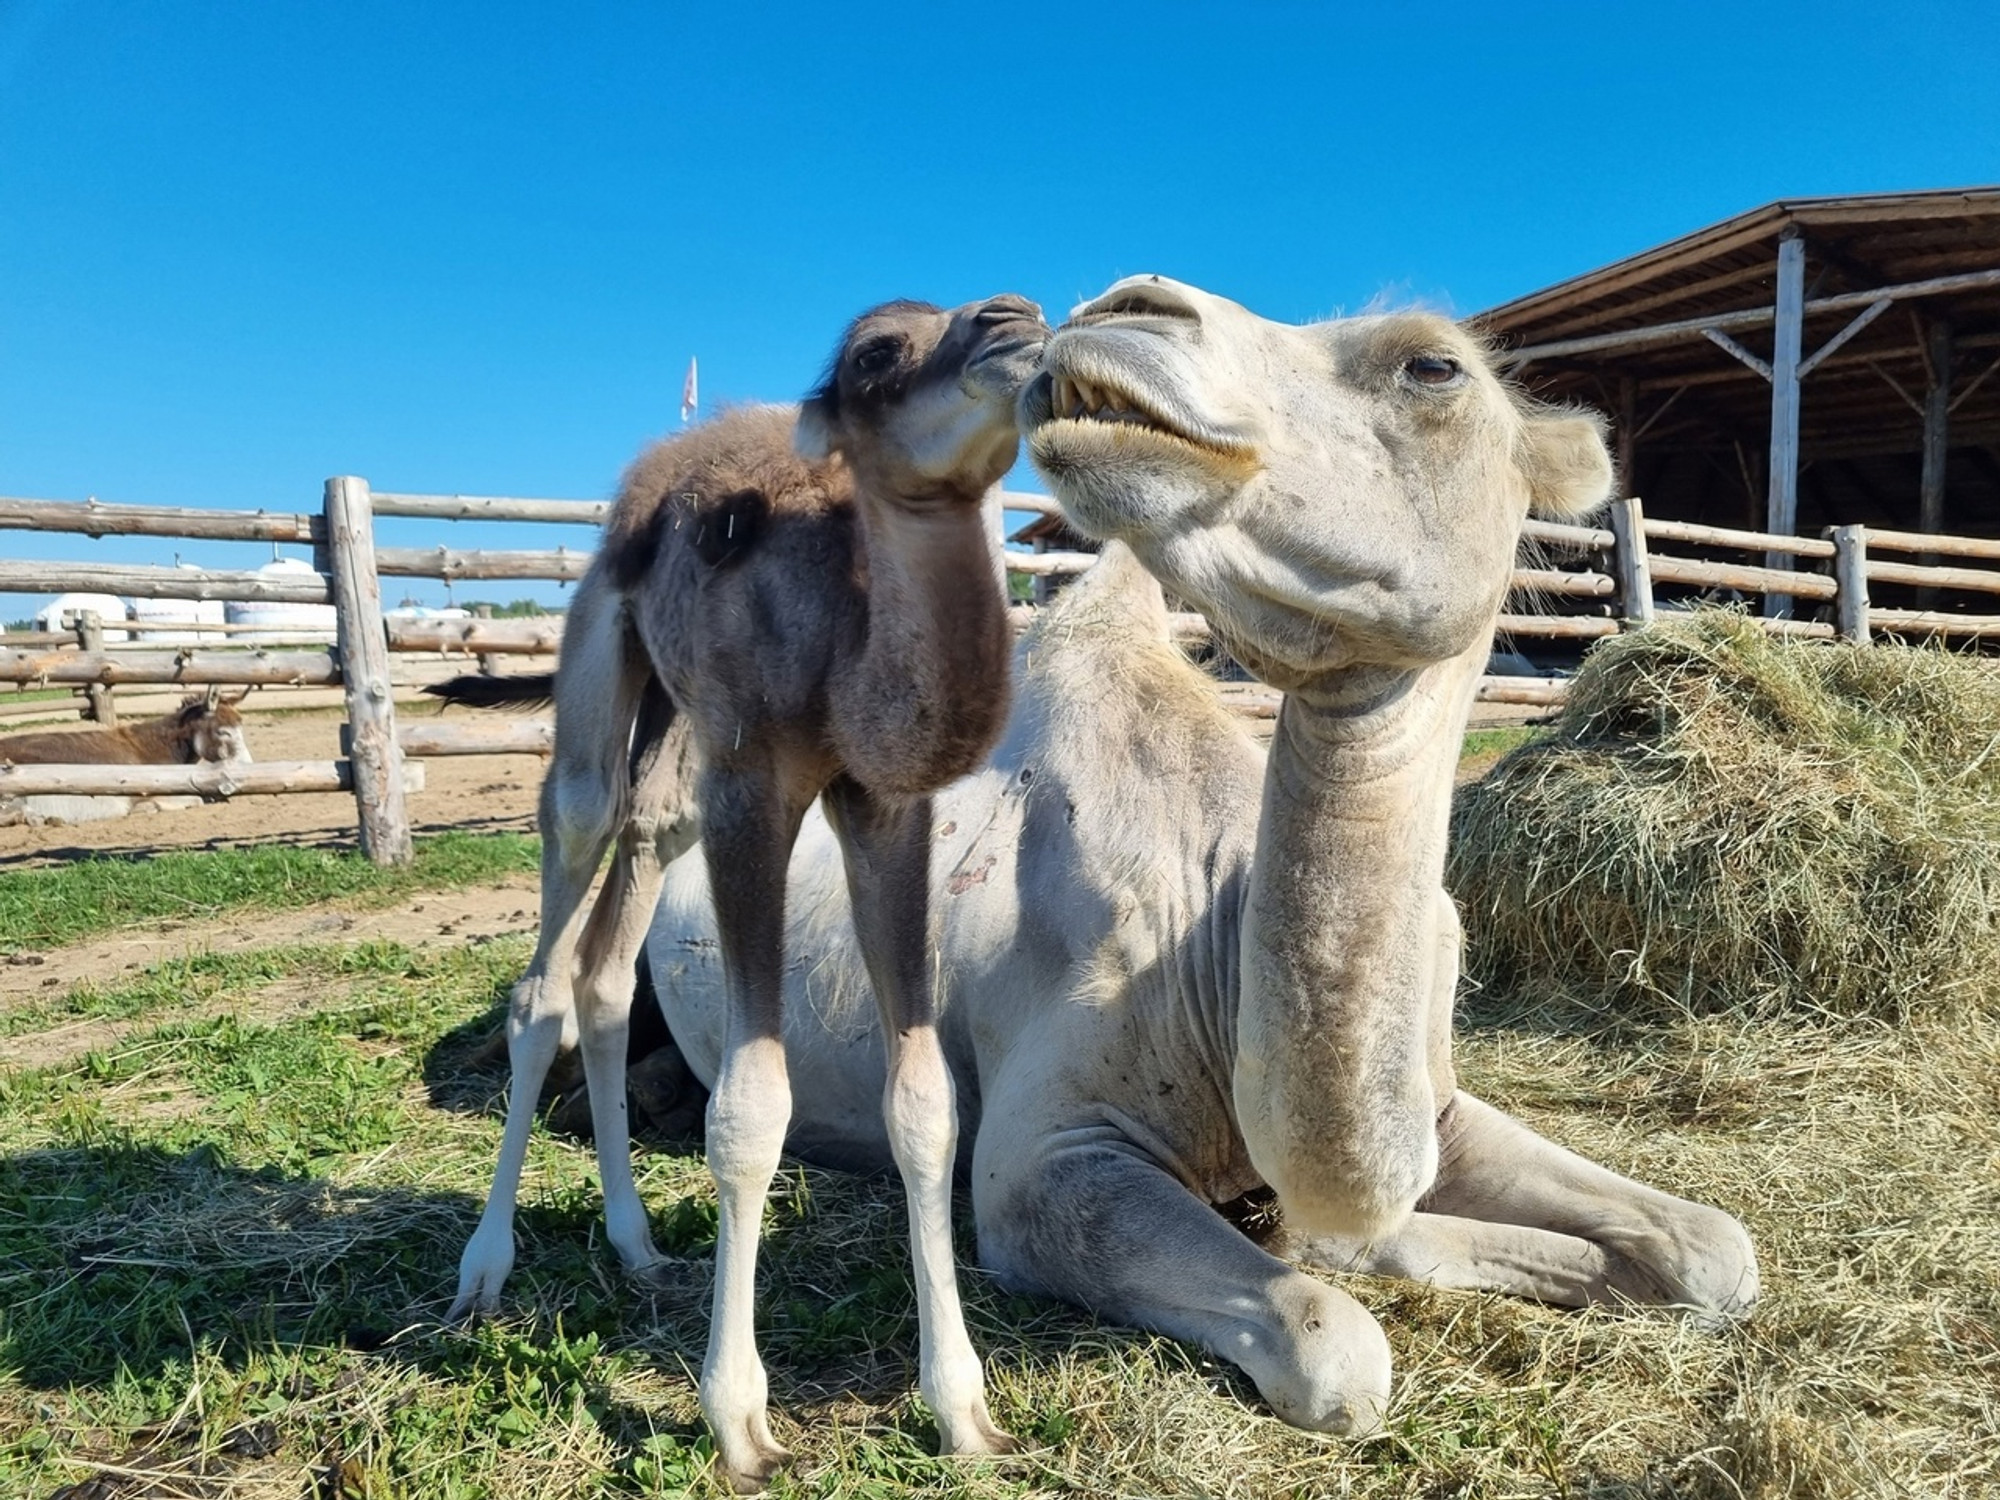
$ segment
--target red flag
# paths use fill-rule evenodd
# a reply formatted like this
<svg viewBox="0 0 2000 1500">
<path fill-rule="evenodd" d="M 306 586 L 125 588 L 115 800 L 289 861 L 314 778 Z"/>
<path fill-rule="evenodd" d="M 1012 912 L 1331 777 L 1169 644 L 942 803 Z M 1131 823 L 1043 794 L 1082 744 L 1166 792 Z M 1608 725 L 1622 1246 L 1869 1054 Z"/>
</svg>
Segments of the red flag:
<svg viewBox="0 0 2000 1500">
<path fill-rule="evenodd" d="M 696 360 L 691 357 L 683 385 L 681 400 L 680 414 L 683 424 L 688 421 L 696 408 L 698 403 L 697 371 Z"/>
</svg>

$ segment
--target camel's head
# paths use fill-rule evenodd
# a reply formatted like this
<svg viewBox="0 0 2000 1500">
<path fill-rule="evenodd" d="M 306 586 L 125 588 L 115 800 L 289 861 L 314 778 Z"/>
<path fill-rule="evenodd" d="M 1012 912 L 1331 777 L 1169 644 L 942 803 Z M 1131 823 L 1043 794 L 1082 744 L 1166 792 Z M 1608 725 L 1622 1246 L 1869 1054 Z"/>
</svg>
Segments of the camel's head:
<svg viewBox="0 0 2000 1500">
<path fill-rule="evenodd" d="M 1578 515 L 1606 499 L 1613 479 L 1600 424 L 1589 416 L 1538 407 L 1503 385 L 1482 342 L 1446 318 L 1396 312 L 1295 326 L 1270 322 L 1227 300 L 1157 276 L 1128 278 L 1077 310 L 1049 339 L 1042 373 L 1022 395 L 1022 423 L 1033 456 L 1073 524 L 1093 537 L 1126 541 L 1165 584 L 1207 614 L 1234 655 L 1272 684 L 1293 691 L 1353 665 L 1422 666 L 1461 655 L 1483 640 L 1503 600 L 1520 528 L 1526 514 Z"/>
<path fill-rule="evenodd" d="M 1011 467 L 1018 449 L 1017 396 L 1036 371 L 1048 331 L 1038 306 L 1018 296 L 1004 295 L 948 310 L 912 300 L 886 303 L 863 314 L 849 326 L 821 384 L 802 404 L 796 439 L 800 454 L 811 461 L 843 455 L 867 493 L 919 502 L 975 503 Z"/>
</svg>

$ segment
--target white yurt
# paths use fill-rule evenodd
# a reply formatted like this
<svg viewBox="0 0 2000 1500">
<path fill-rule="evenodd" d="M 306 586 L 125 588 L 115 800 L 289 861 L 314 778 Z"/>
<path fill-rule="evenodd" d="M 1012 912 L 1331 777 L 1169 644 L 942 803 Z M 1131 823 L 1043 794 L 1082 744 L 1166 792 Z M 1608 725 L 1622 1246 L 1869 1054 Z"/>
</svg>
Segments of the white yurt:
<svg viewBox="0 0 2000 1500">
<path fill-rule="evenodd" d="M 216 600 L 135 598 L 131 604 L 135 638 L 146 644 L 205 644 L 216 646 L 228 643 L 226 632 L 193 628 L 208 625 L 219 626 L 227 623 L 226 605 Z M 176 562 L 179 568 L 189 571 L 200 571 L 196 565 Z"/>
<path fill-rule="evenodd" d="M 125 621 L 129 613 L 126 601 L 118 596 L 89 592 L 74 592 L 62 594 L 35 614 L 36 629 L 53 633 L 74 631 L 81 616 L 87 613 L 95 613 L 106 626 Z M 122 642 L 129 640 L 129 632 L 107 628 L 104 633 L 105 643 Z"/>
<path fill-rule="evenodd" d="M 226 607 L 227 623 L 253 627 L 257 629 L 234 635 L 234 640 L 251 643 L 285 637 L 311 636 L 331 641 L 335 636 L 336 612 L 331 604 L 309 604 L 256 601 L 232 601 Z M 261 575 L 276 578 L 310 578 L 316 574 L 310 563 L 300 559 L 279 557 L 256 570 Z"/>
</svg>

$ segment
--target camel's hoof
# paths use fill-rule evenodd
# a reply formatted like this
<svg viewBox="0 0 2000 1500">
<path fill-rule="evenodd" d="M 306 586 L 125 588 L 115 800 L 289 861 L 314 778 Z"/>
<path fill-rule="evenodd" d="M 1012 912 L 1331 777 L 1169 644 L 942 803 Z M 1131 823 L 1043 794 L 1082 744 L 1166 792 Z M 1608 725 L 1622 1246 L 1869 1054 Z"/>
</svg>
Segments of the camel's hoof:
<svg viewBox="0 0 2000 1500">
<path fill-rule="evenodd" d="M 766 1438 L 751 1438 L 746 1441 L 747 1452 L 739 1456 L 742 1462 L 725 1460 L 723 1464 L 724 1473 L 733 1491 L 738 1494 L 758 1494 L 767 1489 L 773 1477 L 792 1462 L 792 1456 L 789 1451 Z"/>
<path fill-rule="evenodd" d="M 939 1421 L 940 1457 L 998 1457 L 1025 1451 L 1027 1445 L 994 1423 L 981 1400 L 975 1399 L 970 1409 L 959 1419 L 951 1422 Z"/>
</svg>

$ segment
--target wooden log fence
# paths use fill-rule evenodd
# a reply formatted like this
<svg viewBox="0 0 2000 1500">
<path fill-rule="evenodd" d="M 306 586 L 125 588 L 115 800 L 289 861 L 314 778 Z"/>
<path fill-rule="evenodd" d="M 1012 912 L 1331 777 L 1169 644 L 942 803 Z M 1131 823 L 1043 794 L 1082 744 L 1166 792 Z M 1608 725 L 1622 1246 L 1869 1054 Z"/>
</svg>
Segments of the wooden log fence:
<svg viewBox="0 0 2000 1500">
<path fill-rule="evenodd" d="M 553 730 L 544 720 L 397 720 L 388 665 L 393 652 L 489 659 L 557 653 L 564 633 L 560 616 L 519 619 L 388 618 L 381 607 L 381 578 L 578 581 L 590 565 L 589 549 L 499 550 L 374 545 L 375 517 L 600 525 L 611 508 L 601 501 L 373 492 L 361 479 L 330 479 L 318 511 L 196 509 L 0 498 L 0 529 L 300 544 L 314 548 L 314 571 L 290 573 L 59 561 L 0 561 L 0 592 L 88 591 L 158 598 L 335 606 L 334 640 L 319 632 L 205 622 L 116 622 L 133 640 L 106 644 L 102 619 L 71 630 L 0 635 L 0 682 L 83 688 L 108 723 L 115 686 L 341 686 L 348 712 L 340 761 L 187 767 L 0 767 L 0 797 L 43 794 L 229 796 L 338 791 L 356 796 L 362 845 L 372 859 L 391 864 L 410 857 L 406 793 L 420 788 L 423 759 L 465 754 L 550 754 Z M 1529 520 L 1499 636 L 1581 644 L 1684 613 L 1687 603 L 1655 591 L 1726 590 L 1804 602 L 1822 610 L 1820 618 L 1757 617 L 1761 628 L 1792 637 L 1866 641 L 1878 634 L 2000 641 L 2000 615 L 1875 605 L 1869 593 L 1879 586 L 2000 595 L 1999 540 L 1835 526 L 1822 537 L 1792 537 L 1645 517 L 1638 499 L 1623 499 L 1596 526 Z M 1544 710 L 1562 701 L 1561 678 L 1486 677 L 1477 692 L 1481 702 Z M 1031 578 L 1071 577 L 1095 564 L 1093 552 L 1007 553 L 1008 573 Z M 1268 724 L 1279 699 L 1264 688 L 1229 684 L 1223 696 L 1239 714 Z M 1210 639 L 1203 617 L 1180 613 L 1171 619 L 1174 638 L 1193 645 Z M 1048 497 L 1006 493 L 1004 509 L 1058 515 Z M 1017 632 L 1031 624 L 1035 610 L 1017 604 L 1009 613 Z M 1725 561 L 1661 547 L 1747 555 Z M 175 644 L 146 640 L 171 631 Z"/>
</svg>

